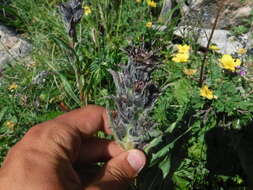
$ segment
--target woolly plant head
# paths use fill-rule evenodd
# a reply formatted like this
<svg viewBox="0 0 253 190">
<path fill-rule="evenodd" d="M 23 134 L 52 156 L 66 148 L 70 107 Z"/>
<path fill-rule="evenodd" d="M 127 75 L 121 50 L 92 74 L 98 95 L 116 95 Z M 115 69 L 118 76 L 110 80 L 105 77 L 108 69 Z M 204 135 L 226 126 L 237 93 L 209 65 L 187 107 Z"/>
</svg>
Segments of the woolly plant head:
<svg viewBox="0 0 253 190">
<path fill-rule="evenodd" d="M 115 113 L 109 113 L 112 130 L 117 141 L 126 149 L 136 148 L 143 149 L 145 146 L 156 134 L 154 125 L 149 114 L 153 108 L 157 98 L 159 95 L 159 89 L 151 80 L 151 75 L 158 64 L 156 57 L 152 51 L 148 51 L 143 48 L 135 47 L 130 47 L 125 50 L 128 56 L 128 63 L 125 65 L 120 65 L 120 70 L 118 71 L 109 70 L 113 77 L 116 88 L 116 94 L 113 98 L 115 103 L 116 109 Z"/>
</svg>

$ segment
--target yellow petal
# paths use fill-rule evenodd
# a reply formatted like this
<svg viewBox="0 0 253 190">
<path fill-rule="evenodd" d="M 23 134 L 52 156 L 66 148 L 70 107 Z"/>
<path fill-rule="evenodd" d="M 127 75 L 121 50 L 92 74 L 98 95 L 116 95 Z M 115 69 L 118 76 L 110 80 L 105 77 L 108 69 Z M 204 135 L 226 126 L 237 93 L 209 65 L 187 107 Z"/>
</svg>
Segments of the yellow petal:
<svg viewBox="0 0 253 190">
<path fill-rule="evenodd" d="M 13 128 L 15 125 L 16 124 L 12 121 L 8 121 L 7 120 L 6 125 L 8 128 Z"/>
<path fill-rule="evenodd" d="M 235 71 L 236 67 L 241 65 L 241 61 L 238 59 L 232 59 L 234 58 L 230 55 L 226 54 L 224 54 L 220 60 L 219 58 L 219 62 L 222 64 L 220 66 L 225 69 L 233 71 Z"/>
<path fill-rule="evenodd" d="M 240 59 L 237 59 L 235 60 L 234 61 L 235 68 L 236 67 L 241 65 L 241 60 Z"/>
<path fill-rule="evenodd" d="M 190 46 L 188 45 L 177 45 L 178 53 L 189 53 L 190 49 Z"/>
<path fill-rule="evenodd" d="M 188 62 L 189 58 L 189 54 L 187 53 L 179 53 L 175 55 L 174 56 L 172 59 L 172 61 L 179 63 L 181 63 Z"/>
<path fill-rule="evenodd" d="M 183 72 L 187 75 L 189 76 L 193 75 L 198 71 L 195 69 L 188 69 L 184 68 Z"/>
<path fill-rule="evenodd" d="M 220 50 L 221 49 L 216 46 L 216 45 L 213 45 L 209 46 L 209 49 L 216 51 Z"/>
<path fill-rule="evenodd" d="M 212 91 L 209 89 L 207 85 L 204 85 L 200 90 L 200 94 L 201 96 L 211 100 L 212 99 L 216 97 L 214 96 Z"/>
<path fill-rule="evenodd" d="M 157 3 L 155 1 L 151 0 L 147 0 L 148 7 L 149 6 L 154 8 L 157 7 Z"/>
<path fill-rule="evenodd" d="M 88 6 L 84 6 L 83 10 L 84 8 L 84 13 L 86 16 L 90 14 L 91 14 L 91 8 Z"/>
<path fill-rule="evenodd" d="M 12 83 L 9 87 L 8 89 L 10 90 L 14 90 L 17 89 L 18 85 L 16 83 Z"/>
<path fill-rule="evenodd" d="M 246 54 L 247 53 L 247 49 L 243 48 L 239 48 L 237 51 L 237 53 L 243 55 L 241 54 Z"/>
<path fill-rule="evenodd" d="M 146 25 L 147 28 L 151 28 L 153 24 L 152 22 L 147 22 Z"/>
</svg>

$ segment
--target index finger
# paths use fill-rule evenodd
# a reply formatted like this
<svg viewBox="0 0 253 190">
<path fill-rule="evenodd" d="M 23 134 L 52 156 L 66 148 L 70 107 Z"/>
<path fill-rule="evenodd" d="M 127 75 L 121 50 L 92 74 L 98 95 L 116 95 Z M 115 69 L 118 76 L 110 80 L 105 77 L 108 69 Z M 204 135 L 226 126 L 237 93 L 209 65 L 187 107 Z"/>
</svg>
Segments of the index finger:
<svg viewBox="0 0 253 190">
<path fill-rule="evenodd" d="M 89 105 L 84 108 L 81 108 L 59 116 L 53 120 L 52 121 L 58 122 L 65 125 L 70 126 L 73 128 L 77 129 L 81 132 L 86 135 L 91 135 L 100 130 L 105 132 L 105 133 L 109 134 L 113 133 L 109 127 L 109 120 L 108 118 L 106 109 L 102 107 L 94 105 Z"/>
<path fill-rule="evenodd" d="M 28 156 L 28 154 L 24 154 L 21 152 L 34 152 L 35 150 L 41 152 L 41 155 L 46 155 L 48 154 L 54 157 L 54 159 L 58 159 L 58 157 L 64 157 L 72 162 L 76 160 L 80 154 L 82 150 L 82 146 L 86 138 L 98 131 L 101 130 L 109 134 L 112 132 L 109 127 L 106 109 L 102 107 L 93 105 L 86 106 L 88 107 L 78 109 L 62 115 L 54 119 L 37 125 L 31 128 L 22 139 L 11 149 L 16 151 L 9 151 L 12 152 L 18 152 L 24 156 Z M 10 161 L 11 157 L 7 155 L 6 163 Z M 108 154 L 106 149 L 99 154 Z M 96 153 L 98 147 L 92 152 Z"/>
</svg>

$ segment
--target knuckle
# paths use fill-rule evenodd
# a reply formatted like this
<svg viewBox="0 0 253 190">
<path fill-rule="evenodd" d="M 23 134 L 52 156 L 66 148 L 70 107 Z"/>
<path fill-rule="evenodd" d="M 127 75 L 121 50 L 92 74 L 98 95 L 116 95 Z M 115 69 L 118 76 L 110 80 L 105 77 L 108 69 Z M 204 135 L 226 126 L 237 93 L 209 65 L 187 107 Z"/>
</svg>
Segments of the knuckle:
<svg viewBox="0 0 253 190">
<path fill-rule="evenodd" d="M 56 155 L 73 160 L 78 156 L 78 151 L 76 151 L 80 148 L 81 144 L 81 140 L 82 140 L 80 132 L 69 126 L 65 124 L 60 122 L 60 121 L 51 120 L 34 126 L 28 130 L 28 131 L 24 137 L 21 141 L 20 146 L 17 146 L 27 149 L 38 149 L 45 152 Z"/>
<path fill-rule="evenodd" d="M 107 171 L 109 176 L 119 182 L 123 184 L 126 183 L 127 183 L 131 180 L 132 176 L 127 173 L 126 170 L 123 169 L 115 166 L 112 164 L 108 164 L 107 167 Z"/>
<path fill-rule="evenodd" d="M 36 139 L 43 142 L 53 142 L 58 144 L 64 144 L 64 142 L 62 142 L 66 139 L 69 139 L 70 133 L 69 135 L 68 130 L 66 126 L 59 124 L 56 122 L 50 121 L 49 121 L 36 125 L 29 129 L 25 136 L 25 137 L 33 140 Z"/>
<path fill-rule="evenodd" d="M 45 123 L 40 124 L 32 128 L 36 128 L 31 132 L 32 136 L 36 136 L 36 138 L 39 138 L 41 142 L 45 142 L 47 145 L 49 150 L 50 150 L 55 153 L 65 157 L 66 156 L 71 159 L 71 160 L 76 158 L 77 156 L 78 151 L 77 151 L 81 145 L 81 136 L 79 132 L 74 129 L 70 126 L 63 124 L 65 123 L 57 122 L 52 120 Z"/>
<path fill-rule="evenodd" d="M 35 125 L 36 126 L 31 127 L 25 135 L 24 138 L 25 141 L 40 142 L 46 142 L 50 141 L 50 137 L 53 131 L 50 129 L 52 125 L 51 121 L 48 121 L 43 123 Z"/>
<path fill-rule="evenodd" d="M 33 142 L 32 144 L 37 143 L 35 142 L 49 145 L 56 144 L 64 144 L 63 141 L 64 138 L 68 138 L 67 135 L 68 134 L 64 134 L 64 130 L 60 128 L 62 128 L 62 125 L 61 127 L 57 126 L 54 122 L 47 121 L 49 122 L 47 122 L 36 125 L 29 129 L 24 138 L 25 141 L 28 142 Z"/>
<path fill-rule="evenodd" d="M 28 131 L 25 136 L 27 138 L 36 138 L 41 137 L 43 129 L 44 128 L 42 128 L 38 125 L 31 127 Z"/>
</svg>

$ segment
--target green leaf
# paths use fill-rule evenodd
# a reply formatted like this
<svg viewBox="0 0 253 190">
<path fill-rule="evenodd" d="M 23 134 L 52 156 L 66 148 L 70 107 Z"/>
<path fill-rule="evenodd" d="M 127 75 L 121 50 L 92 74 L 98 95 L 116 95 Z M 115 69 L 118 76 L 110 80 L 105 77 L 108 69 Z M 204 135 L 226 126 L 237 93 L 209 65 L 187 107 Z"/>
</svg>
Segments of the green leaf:
<svg viewBox="0 0 253 190">
<path fill-rule="evenodd" d="M 157 152 L 153 154 L 151 159 L 150 164 L 152 166 L 156 164 L 156 163 L 173 149 L 176 142 L 182 137 L 190 131 L 192 130 L 192 127 L 191 127 L 185 131 L 179 136 L 170 143 L 165 146 L 162 148 Z"/>
<path fill-rule="evenodd" d="M 182 79 L 178 81 L 177 82 L 175 86 L 174 95 L 179 104 L 182 105 L 188 102 L 190 97 L 190 92 L 189 94 L 191 87 L 188 81 L 184 79 Z"/>
<path fill-rule="evenodd" d="M 10 26 L 15 27 L 19 29 L 23 28 L 24 27 L 22 18 L 17 14 L 17 10 L 14 8 L 10 6 L 8 6 L 0 5 L 0 15 L 0 22 L 4 23 L 6 26 Z M 1 12 L 5 12 L 3 13 L 1 13 Z"/>
<path fill-rule="evenodd" d="M 174 174 L 172 179 L 174 183 L 177 187 L 176 186 L 176 190 L 189 189 L 189 186 L 190 182 L 182 177 L 177 175 L 176 173 Z"/>
<path fill-rule="evenodd" d="M 0 123 L 2 121 L 4 116 L 8 109 L 8 107 L 4 107 L 0 112 Z"/>
<path fill-rule="evenodd" d="M 151 162 L 150 160 L 151 165 L 154 165 L 158 159 L 159 160 L 161 158 L 162 158 L 168 154 L 172 148 L 173 148 L 176 141 L 175 140 L 173 141 L 167 145 L 165 146 L 156 153 L 152 155 Z"/>
<path fill-rule="evenodd" d="M 65 77 L 61 74 L 59 74 L 61 80 L 63 84 L 64 89 L 69 96 L 79 105 L 81 105 L 80 102 L 79 98 L 77 97 L 74 91 L 71 86 L 71 85 Z"/>
<path fill-rule="evenodd" d="M 43 121 L 50 120 L 55 118 L 63 113 L 64 112 L 55 111 L 51 111 L 53 112 L 49 112 L 42 115 L 38 117 L 38 120 L 42 122 Z"/>
<path fill-rule="evenodd" d="M 171 167 L 171 156 L 169 155 L 165 157 L 162 162 L 159 163 L 158 167 L 162 170 L 163 176 L 163 178 L 165 178 L 169 172 Z"/>
<path fill-rule="evenodd" d="M 55 42 L 56 45 L 57 43 L 57 46 L 64 50 L 70 51 L 74 56 L 75 54 L 76 59 L 78 57 L 76 53 L 73 48 L 72 48 L 66 43 L 62 40 L 58 38 L 53 36 L 53 37 L 50 38 Z"/>
<path fill-rule="evenodd" d="M 150 150 L 151 149 L 154 147 L 155 147 L 160 143 L 162 142 L 162 136 L 158 136 L 160 137 L 155 138 L 144 148 L 144 152 L 148 153 Z"/>
<path fill-rule="evenodd" d="M 177 122 L 173 122 L 165 131 L 165 133 L 172 133 L 175 128 L 176 128 Z"/>
</svg>

